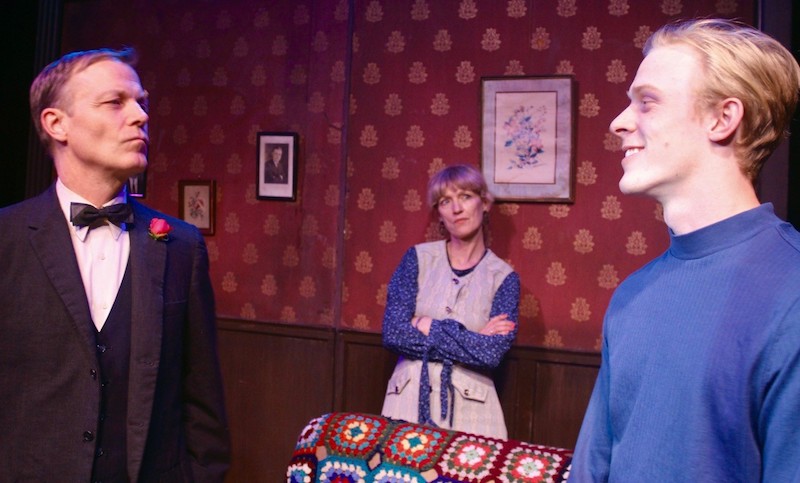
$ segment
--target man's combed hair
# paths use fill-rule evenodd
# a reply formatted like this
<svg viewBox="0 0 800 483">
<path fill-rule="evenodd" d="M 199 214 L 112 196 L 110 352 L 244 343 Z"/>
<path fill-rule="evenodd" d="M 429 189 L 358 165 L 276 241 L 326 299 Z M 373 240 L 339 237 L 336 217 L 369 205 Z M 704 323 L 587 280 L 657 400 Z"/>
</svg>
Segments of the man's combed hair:
<svg viewBox="0 0 800 483">
<path fill-rule="evenodd" d="M 710 108 L 726 98 L 737 98 L 743 103 L 744 111 L 741 127 L 735 132 L 734 145 L 742 164 L 741 169 L 752 181 L 756 181 L 764 163 L 778 145 L 788 134 L 788 127 L 795 109 L 800 91 L 800 67 L 790 52 L 773 38 L 750 26 L 735 21 L 720 19 L 701 19 L 668 24 L 657 31 L 647 41 L 643 49 L 645 56 L 654 48 L 671 45 L 687 45 L 699 54 L 704 69 L 705 81 L 697 94 L 700 104 L 698 108 Z"/>
<path fill-rule="evenodd" d="M 43 129 L 40 116 L 43 110 L 52 107 L 68 109 L 69 101 L 63 97 L 65 85 L 73 75 L 100 61 L 107 60 L 116 60 L 132 66 L 136 61 L 136 53 L 131 47 L 120 50 L 100 49 L 74 52 L 66 55 L 46 66 L 34 80 L 31 86 L 29 96 L 32 119 L 38 135 L 43 144 L 48 147 L 50 143 L 50 137 Z"/>
</svg>

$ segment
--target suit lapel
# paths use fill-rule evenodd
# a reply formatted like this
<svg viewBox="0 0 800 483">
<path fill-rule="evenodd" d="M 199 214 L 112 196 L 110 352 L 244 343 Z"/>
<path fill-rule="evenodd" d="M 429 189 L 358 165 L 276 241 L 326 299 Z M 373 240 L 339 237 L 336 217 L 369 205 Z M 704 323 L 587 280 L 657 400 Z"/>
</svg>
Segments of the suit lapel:
<svg viewBox="0 0 800 483">
<path fill-rule="evenodd" d="M 131 340 L 129 383 L 127 443 L 128 453 L 128 470 L 131 481 L 137 481 L 144 452 L 152 411 L 161 352 L 164 290 L 167 255 L 167 243 L 153 240 L 148 234 L 148 228 L 152 215 L 150 211 L 134 201 L 130 201 L 134 209 L 135 225 L 129 232 L 131 248 L 129 266 L 132 288 Z M 36 207 L 28 222 L 30 242 L 54 288 L 62 300 L 85 344 L 85 356 L 96 366 L 96 335 L 72 242 L 69 227 L 60 208 L 53 186 L 36 199 Z"/>
<path fill-rule="evenodd" d="M 87 299 L 74 250 L 68 225 L 59 205 L 55 191 L 52 187 L 36 199 L 39 205 L 35 215 L 29 220 L 29 237 L 31 245 L 42 265 L 54 288 L 62 300 L 84 342 L 85 354 L 89 357 L 92 366 L 96 365 L 95 345 L 96 341 Z"/>
<path fill-rule="evenodd" d="M 152 216 L 146 208 L 134 201 L 130 201 L 134 209 L 134 228 L 130 230 L 131 252 L 129 264 L 132 284 L 131 345 L 128 405 L 128 431 L 127 435 L 128 455 L 128 468 L 131 481 L 137 481 L 147 438 L 147 431 L 151 417 L 161 352 L 164 290 L 167 254 L 167 242 L 153 240 L 148 234 L 148 228 Z"/>
</svg>

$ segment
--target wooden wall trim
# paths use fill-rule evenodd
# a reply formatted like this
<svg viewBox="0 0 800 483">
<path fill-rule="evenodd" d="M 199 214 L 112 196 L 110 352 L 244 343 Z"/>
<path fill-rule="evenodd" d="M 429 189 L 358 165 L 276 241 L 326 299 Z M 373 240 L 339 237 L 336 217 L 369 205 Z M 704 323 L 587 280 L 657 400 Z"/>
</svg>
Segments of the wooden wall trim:
<svg viewBox="0 0 800 483">
<path fill-rule="evenodd" d="M 223 318 L 218 318 L 217 325 L 219 330 L 247 332 L 276 335 L 276 336 L 293 337 L 320 340 L 333 340 L 335 336 L 335 331 L 329 327 L 317 327 L 310 325 L 296 325 L 253 321 Z"/>
</svg>

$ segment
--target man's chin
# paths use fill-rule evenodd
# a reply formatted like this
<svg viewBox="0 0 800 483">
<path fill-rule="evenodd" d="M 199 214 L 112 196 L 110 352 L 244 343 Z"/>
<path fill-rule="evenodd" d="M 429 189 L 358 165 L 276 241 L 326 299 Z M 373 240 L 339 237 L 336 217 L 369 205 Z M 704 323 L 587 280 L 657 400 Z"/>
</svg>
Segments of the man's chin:
<svg viewBox="0 0 800 483">
<path fill-rule="evenodd" d="M 125 180 L 129 178 L 137 176 L 143 173 L 146 169 L 148 164 L 146 158 L 144 160 L 133 164 L 126 169 L 120 171 L 119 178 Z"/>
<path fill-rule="evenodd" d="M 631 187 L 629 182 L 626 182 L 626 181 L 624 177 L 619 181 L 618 186 L 619 190 L 624 194 L 631 194 L 632 187 Z"/>
<path fill-rule="evenodd" d="M 623 176 L 618 185 L 619 189 L 623 194 L 628 195 L 646 195 L 645 191 L 642 187 L 637 185 L 629 180 L 626 180 L 624 176 Z"/>
<path fill-rule="evenodd" d="M 138 157 L 133 164 L 131 168 L 134 176 L 140 174 L 145 171 L 148 165 L 148 159 L 146 155 L 143 155 Z"/>
</svg>

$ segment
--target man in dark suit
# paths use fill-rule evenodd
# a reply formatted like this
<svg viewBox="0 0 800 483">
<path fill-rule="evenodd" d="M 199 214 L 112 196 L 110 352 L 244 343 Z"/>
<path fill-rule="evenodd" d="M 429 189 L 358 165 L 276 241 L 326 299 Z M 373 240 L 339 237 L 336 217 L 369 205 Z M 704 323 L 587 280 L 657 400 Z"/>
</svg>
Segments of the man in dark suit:
<svg viewBox="0 0 800 483">
<path fill-rule="evenodd" d="M 51 188 L 36 197 L 0 211 L 0 432 L 0 481 L 165 481 L 222 481 L 229 465 L 229 440 L 217 354 L 214 304 L 205 243 L 196 227 L 148 208 L 127 197 L 125 186 L 128 178 L 142 172 L 147 165 L 148 131 L 147 96 L 132 65 L 132 51 L 101 50 L 71 53 L 45 68 L 31 86 L 31 110 L 37 131 L 53 157 L 58 179 Z"/>
<path fill-rule="evenodd" d="M 264 183 L 277 183 L 284 184 L 288 182 L 287 173 L 287 164 L 283 157 L 284 148 L 280 145 L 275 145 L 270 150 L 270 157 L 265 161 L 264 176 Z"/>
</svg>

